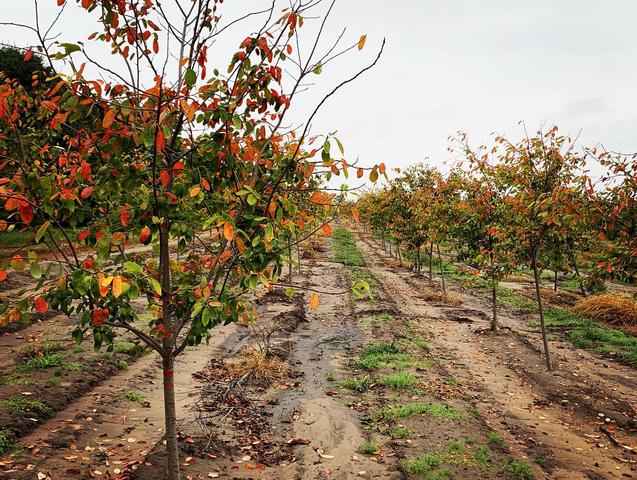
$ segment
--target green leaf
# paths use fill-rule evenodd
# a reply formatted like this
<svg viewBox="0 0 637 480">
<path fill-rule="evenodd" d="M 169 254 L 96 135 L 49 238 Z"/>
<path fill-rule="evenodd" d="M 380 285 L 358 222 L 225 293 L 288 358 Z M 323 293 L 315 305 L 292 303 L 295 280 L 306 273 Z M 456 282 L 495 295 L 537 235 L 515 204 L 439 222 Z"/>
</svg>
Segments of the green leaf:
<svg viewBox="0 0 637 480">
<path fill-rule="evenodd" d="M 131 261 L 127 261 L 126 263 L 125 261 L 125 268 L 127 272 L 128 273 L 132 275 L 138 275 L 143 273 L 143 269 L 140 265 L 136 263 Z"/>
<path fill-rule="evenodd" d="M 184 78 L 185 82 L 188 86 L 192 86 L 196 83 L 197 79 L 197 75 L 195 71 L 191 69 L 187 69 Z"/>
<path fill-rule="evenodd" d="M 320 63 L 318 63 L 313 70 L 313 73 L 320 75 L 322 72 L 322 64 Z"/>
<path fill-rule="evenodd" d="M 162 291 L 161 285 L 160 284 L 157 280 L 153 278 L 149 278 L 148 280 L 151 286 L 156 293 L 161 295 Z"/>
<path fill-rule="evenodd" d="M 37 279 L 41 278 L 42 274 L 41 268 L 38 262 L 31 262 L 29 266 L 29 269 L 31 274 L 33 278 Z"/>
<path fill-rule="evenodd" d="M 37 231 L 35 237 L 35 243 L 39 243 L 49 227 L 51 222 L 47 220 Z"/>
<path fill-rule="evenodd" d="M 253 194 L 249 194 L 247 198 L 247 202 L 250 206 L 254 206 L 257 202 L 258 201 L 257 197 Z"/>
</svg>

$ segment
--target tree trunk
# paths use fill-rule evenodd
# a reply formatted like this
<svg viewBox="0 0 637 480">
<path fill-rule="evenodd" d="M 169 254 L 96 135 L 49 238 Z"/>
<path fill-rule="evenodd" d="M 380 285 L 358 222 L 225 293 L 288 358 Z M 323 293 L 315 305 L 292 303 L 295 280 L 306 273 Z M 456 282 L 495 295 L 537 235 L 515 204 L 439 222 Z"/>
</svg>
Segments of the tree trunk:
<svg viewBox="0 0 637 480">
<path fill-rule="evenodd" d="M 295 231 L 295 235 L 297 251 L 298 271 L 299 274 L 301 274 L 301 253 L 299 239 L 298 235 L 298 231 Z"/>
<path fill-rule="evenodd" d="M 490 327 L 490 331 L 494 332 L 498 330 L 497 313 L 497 283 L 495 274 L 494 259 L 494 254 L 492 249 L 490 255 L 491 270 L 492 280 L 492 319 Z"/>
<path fill-rule="evenodd" d="M 172 356 L 174 344 L 172 337 L 174 328 L 171 312 L 171 288 L 170 265 L 169 238 L 170 222 L 163 222 L 160 227 L 159 260 L 160 281 L 162 289 L 162 319 L 167 335 L 163 341 L 164 352 L 163 357 L 163 375 L 164 397 L 167 455 L 168 475 L 168 480 L 180 480 L 179 458 L 178 451 L 176 425 L 176 412 L 174 392 L 174 379 L 173 370 L 174 360 Z"/>
<path fill-rule="evenodd" d="M 288 284 L 292 287 L 293 277 L 292 252 L 291 237 L 291 236 L 288 239 L 288 244 L 287 248 L 288 252 Z"/>
<path fill-rule="evenodd" d="M 163 382 L 164 398 L 165 420 L 165 433 L 167 453 L 168 480 L 180 480 L 180 466 L 177 440 L 176 417 L 176 411 L 174 387 L 174 363 L 171 353 L 167 353 L 163 361 Z"/>
<path fill-rule="evenodd" d="M 557 291 L 558 287 L 558 271 L 557 267 L 555 267 L 554 274 L 554 291 Z"/>
<path fill-rule="evenodd" d="M 572 261 L 573 266 L 577 279 L 578 277 L 580 291 L 582 295 L 582 296 L 587 297 L 587 293 L 584 286 L 582 279 L 580 275 L 577 263 L 573 255 L 571 262 Z"/>
<path fill-rule="evenodd" d="M 430 242 L 429 257 L 429 279 L 430 283 L 433 283 L 433 242 Z"/>
<path fill-rule="evenodd" d="M 443 293 L 446 297 L 446 289 L 445 278 L 444 274 L 443 263 L 440 251 L 439 244 L 436 244 L 438 257 L 439 259 L 439 265 L 440 269 L 441 279 Z"/>
<path fill-rule="evenodd" d="M 400 249 L 400 246 L 397 246 L 398 258 L 401 268 L 402 266 L 402 257 Z"/>
<path fill-rule="evenodd" d="M 548 371 L 553 371 L 553 368 L 551 360 L 549 346 L 546 329 L 544 315 L 540 286 L 540 278 L 537 265 L 537 252 L 534 251 L 532 258 L 532 267 L 534 275 L 536 295 L 540 318 L 540 324 L 543 342 L 546 364 Z"/>
</svg>

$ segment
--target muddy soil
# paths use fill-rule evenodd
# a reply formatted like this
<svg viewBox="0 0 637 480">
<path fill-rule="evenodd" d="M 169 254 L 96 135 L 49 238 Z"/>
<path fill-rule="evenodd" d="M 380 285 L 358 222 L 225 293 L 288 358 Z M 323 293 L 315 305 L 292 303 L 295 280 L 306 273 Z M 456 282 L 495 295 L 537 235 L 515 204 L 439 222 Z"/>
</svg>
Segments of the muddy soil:
<svg viewBox="0 0 637 480">
<path fill-rule="evenodd" d="M 217 330 L 209 345 L 186 351 L 175 370 L 180 438 L 184 478 L 273 479 L 313 479 L 526 478 L 566 479 L 604 479 L 637 478 L 636 428 L 637 371 L 574 348 L 557 336 L 551 341 L 557 372 L 545 372 L 539 333 L 528 324 L 533 318 L 501 308 L 499 334 L 485 333 L 491 307 L 487 296 L 450 284 L 456 302 L 443 301 L 437 286 L 399 266 L 372 240 L 357 232 L 357 244 L 366 259 L 365 268 L 375 282 L 372 299 L 355 299 L 349 292 L 352 278 L 347 266 L 333 261 L 329 243 L 318 253 L 303 255 L 301 274 L 295 273 L 294 284 L 303 286 L 292 299 L 278 290 L 258 298 L 261 330 L 236 324 Z M 0 478 L 31 479 L 101 478 L 150 480 L 164 478 L 162 388 L 157 356 L 144 354 L 129 366 L 83 392 L 71 394 L 78 398 L 49 420 L 39 418 L 32 433 L 22 439 L 23 453 L 1 460 Z M 240 369 L 264 340 L 264 331 L 273 331 L 268 338 L 274 359 L 267 379 Z M 376 366 L 364 362 L 364 351 L 381 346 L 395 350 Z M 16 352 L 29 337 L 45 333 L 27 330 L 7 338 Z M 309 295 L 320 292 L 318 309 L 309 308 Z M 406 386 L 391 381 L 407 379 Z"/>
</svg>

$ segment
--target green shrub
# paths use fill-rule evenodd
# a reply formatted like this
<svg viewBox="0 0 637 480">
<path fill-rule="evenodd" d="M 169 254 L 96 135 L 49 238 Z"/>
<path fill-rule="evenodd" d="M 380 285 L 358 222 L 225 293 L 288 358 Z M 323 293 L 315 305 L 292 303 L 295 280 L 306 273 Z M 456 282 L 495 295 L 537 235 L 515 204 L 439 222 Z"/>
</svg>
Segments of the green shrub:
<svg viewBox="0 0 637 480">
<path fill-rule="evenodd" d="M 7 429 L 2 429 L 0 432 L 0 455 L 15 453 L 19 450 L 19 446 L 15 440 L 13 433 Z"/>
</svg>

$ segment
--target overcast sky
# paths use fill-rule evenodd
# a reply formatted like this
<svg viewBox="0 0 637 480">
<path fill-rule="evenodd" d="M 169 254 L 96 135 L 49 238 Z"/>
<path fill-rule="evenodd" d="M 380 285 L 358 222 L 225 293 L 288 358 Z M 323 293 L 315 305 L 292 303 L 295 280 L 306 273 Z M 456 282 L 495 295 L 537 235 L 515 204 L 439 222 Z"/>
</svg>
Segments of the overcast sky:
<svg viewBox="0 0 637 480">
<path fill-rule="evenodd" d="M 524 121 L 531 131 L 542 125 L 558 124 L 563 132 L 576 134 L 581 130 L 580 144 L 589 145 L 601 143 L 610 148 L 628 151 L 637 150 L 637 96 L 634 91 L 637 86 L 637 2 L 632 0 L 433 0 L 339 0 L 328 24 L 328 39 L 333 38 L 346 26 L 346 37 L 354 43 L 364 32 L 369 36 L 364 52 L 354 52 L 316 78 L 317 88 L 305 95 L 295 113 L 297 119 L 305 118 L 321 94 L 373 58 L 383 38 L 387 40 L 385 53 L 376 68 L 340 92 L 321 112 L 313 126 L 315 133 L 338 130 L 349 160 L 359 157 L 366 163 L 384 163 L 402 167 L 429 157 L 431 162 L 439 164 L 450 159 L 447 137 L 459 130 L 467 131 L 475 144 L 488 141 L 490 133 L 495 131 L 516 137 L 522 134 L 517 122 Z M 73 41 L 84 38 L 98 27 L 73 4 L 60 25 L 61 41 Z M 1 20 L 33 23 L 33 5 L 31 0 L 0 0 Z M 225 0 L 223 7 L 228 18 L 240 11 L 265 7 L 270 0 Z M 34 40 L 18 30 L 0 27 L 0 41 L 21 46 Z M 40 0 L 42 17 L 49 18 L 57 9 L 55 0 Z M 213 56 L 223 68 L 227 65 L 227 53 L 221 48 Z M 234 31 L 236 39 L 245 37 L 246 31 Z"/>
</svg>

